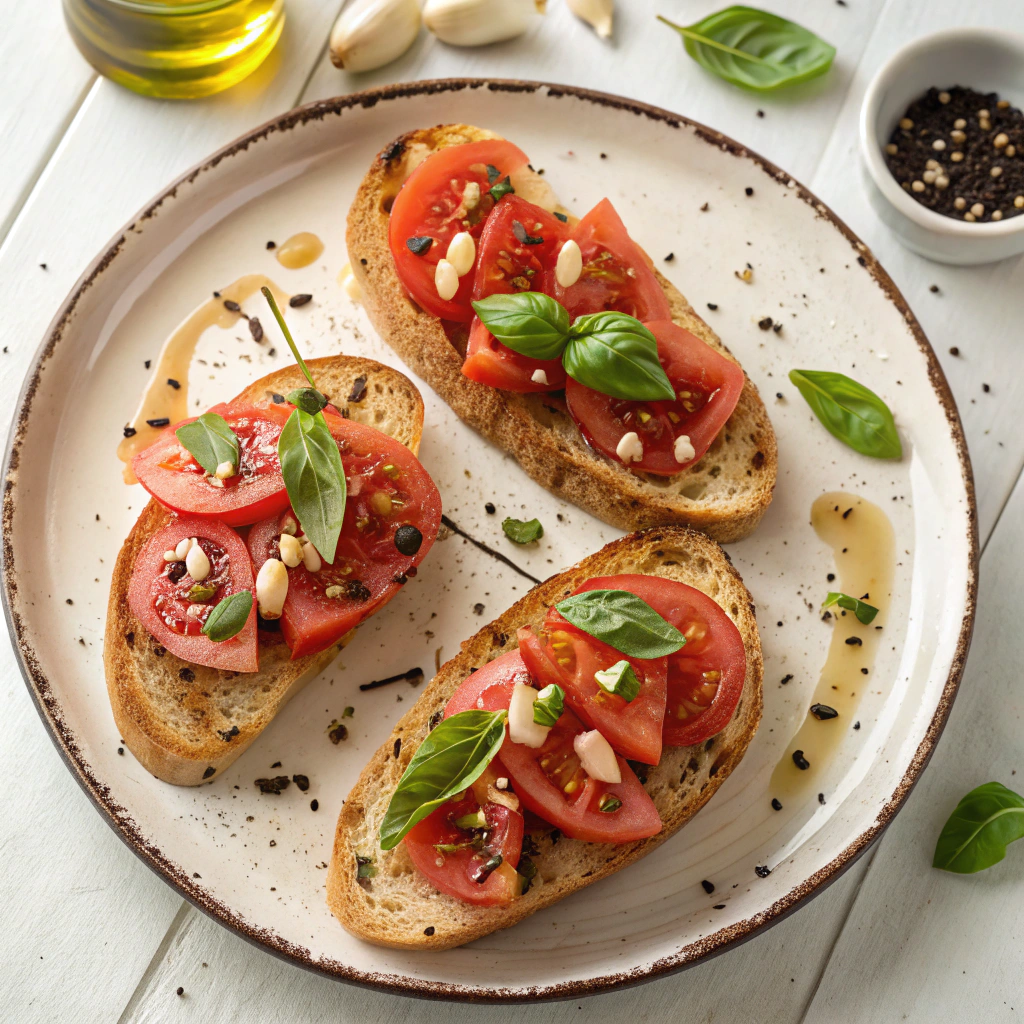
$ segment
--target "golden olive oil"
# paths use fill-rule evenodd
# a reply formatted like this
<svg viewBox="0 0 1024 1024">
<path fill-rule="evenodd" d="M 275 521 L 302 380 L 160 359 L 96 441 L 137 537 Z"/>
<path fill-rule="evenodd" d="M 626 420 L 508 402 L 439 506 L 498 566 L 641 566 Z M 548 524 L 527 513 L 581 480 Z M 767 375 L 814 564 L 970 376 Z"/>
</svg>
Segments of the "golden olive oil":
<svg viewBox="0 0 1024 1024">
<path fill-rule="evenodd" d="M 63 0 L 64 14 L 71 36 L 84 56 L 102 75 L 141 94 L 169 98 L 196 98 L 224 90 L 250 75 L 265 59 L 278 41 L 284 22 L 283 0 Z"/>
</svg>

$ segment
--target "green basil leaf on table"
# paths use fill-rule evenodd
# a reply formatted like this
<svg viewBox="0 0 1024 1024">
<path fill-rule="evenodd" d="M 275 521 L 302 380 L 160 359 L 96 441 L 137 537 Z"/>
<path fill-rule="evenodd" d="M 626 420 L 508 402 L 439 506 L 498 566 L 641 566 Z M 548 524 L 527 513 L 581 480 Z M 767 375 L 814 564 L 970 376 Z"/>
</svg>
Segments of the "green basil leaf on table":
<svg viewBox="0 0 1024 1024">
<path fill-rule="evenodd" d="M 564 307 L 554 299 L 539 291 L 508 294 L 494 294 L 471 304 L 482 323 L 499 342 L 519 353 L 534 359 L 545 360 L 558 358 L 565 347 L 570 327 L 569 316 Z"/>
<path fill-rule="evenodd" d="M 380 846 L 383 850 L 393 849 L 416 824 L 479 778 L 501 747 L 505 734 L 506 710 L 494 711 L 468 710 L 453 715 L 439 723 L 424 739 L 413 756 L 392 797 L 379 830 Z"/>
<path fill-rule="evenodd" d="M 543 527 L 539 520 L 535 518 L 529 521 L 522 521 L 509 517 L 502 522 L 502 528 L 506 536 L 516 544 L 524 545 L 535 541 L 543 536 Z"/>
<path fill-rule="evenodd" d="M 297 408 L 291 414 L 279 438 L 278 451 L 282 474 L 291 505 L 304 533 L 326 563 L 333 563 L 345 513 L 347 490 L 344 472 L 337 443 L 328 428 L 322 411 L 312 416 Z"/>
<path fill-rule="evenodd" d="M 789 376 L 818 418 L 830 433 L 853 449 L 867 456 L 884 459 L 901 459 L 902 447 L 891 412 L 883 400 L 868 388 L 844 374 L 826 371 L 791 370 Z"/>
<path fill-rule="evenodd" d="M 564 710 L 564 690 L 556 684 L 549 684 L 540 690 L 533 704 L 533 720 L 535 724 L 550 727 L 555 725 Z"/>
<path fill-rule="evenodd" d="M 861 623 L 870 624 L 878 613 L 877 608 L 861 600 L 842 593 L 834 592 L 829 592 L 822 606 L 824 610 L 837 605 L 841 608 L 853 612 Z"/>
<path fill-rule="evenodd" d="M 997 782 L 989 782 L 972 790 L 961 799 L 942 829 L 937 842 L 933 859 L 933 866 L 940 869 L 964 874 L 980 871 L 992 866 L 1004 858 L 1008 844 L 1024 837 L 1024 798 Z"/>
<path fill-rule="evenodd" d="M 595 672 L 595 679 L 601 689 L 610 694 L 617 694 L 628 702 L 632 702 L 640 693 L 640 682 L 631 664 L 625 660 L 621 660 L 608 668 Z"/>
<path fill-rule="evenodd" d="M 314 388 L 299 388 L 288 393 L 285 400 L 310 415 L 314 415 L 322 410 L 328 403 L 328 399 L 321 392 Z"/>
<path fill-rule="evenodd" d="M 218 603 L 209 614 L 201 630 L 211 641 L 219 643 L 234 637 L 243 629 L 249 617 L 253 604 L 253 596 L 250 590 L 243 590 L 230 595 Z"/>
<path fill-rule="evenodd" d="M 611 311 L 579 316 L 572 325 L 563 355 L 563 363 L 567 374 L 583 385 L 616 398 L 641 401 L 674 400 L 677 396 L 658 359 L 657 342 L 652 332 L 634 317 Z"/>
<path fill-rule="evenodd" d="M 175 434 L 182 446 L 188 450 L 207 474 L 214 475 L 220 463 L 229 462 L 237 470 L 239 463 L 239 444 L 238 439 L 224 418 L 217 413 L 207 412 L 198 417 L 195 421 L 176 429 Z"/>
<path fill-rule="evenodd" d="M 757 91 L 766 92 L 803 82 L 826 73 L 830 68 L 836 53 L 835 48 L 812 32 L 793 22 L 766 11 L 744 6 L 733 6 L 708 16 L 689 26 L 681 26 L 659 15 L 658 19 L 679 33 L 689 56 L 711 73 L 738 86 Z"/>
<path fill-rule="evenodd" d="M 568 621 L 580 629 L 630 657 L 644 659 L 657 658 L 674 653 L 683 647 L 686 641 L 684 635 L 662 617 L 642 599 L 627 591 L 615 590 L 591 590 L 570 596 L 555 605 L 556 610 Z"/>
</svg>

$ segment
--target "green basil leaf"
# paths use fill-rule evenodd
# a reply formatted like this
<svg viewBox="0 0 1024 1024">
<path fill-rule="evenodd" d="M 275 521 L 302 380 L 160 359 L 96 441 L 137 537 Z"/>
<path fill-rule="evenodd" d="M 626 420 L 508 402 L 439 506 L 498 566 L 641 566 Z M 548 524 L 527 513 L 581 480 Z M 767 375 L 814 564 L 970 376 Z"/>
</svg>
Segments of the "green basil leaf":
<svg viewBox="0 0 1024 1024">
<path fill-rule="evenodd" d="M 238 439 L 224 418 L 217 413 L 207 412 L 198 417 L 195 421 L 176 429 L 175 434 L 182 446 L 188 450 L 207 474 L 213 475 L 221 463 L 229 461 L 236 471 L 239 465 L 239 444 Z"/>
<path fill-rule="evenodd" d="M 190 589 L 188 595 L 190 601 L 195 602 L 200 602 L 208 600 L 213 597 L 216 592 L 216 587 L 203 584 L 204 583 L 195 583 Z"/>
<path fill-rule="evenodd" d="M 391 799 L 379 831 L 381 849 L 390 850 L 398 844 L 410 829 L 440 806 L 473 783 L 483 772 L 501 747 L 505 734 L 506 710 L 494 711 L 468 710 L 453 715 L 439 723 L 424 739 L 414 754 Z"/>
<path fill-rule="evenodd" d="M 248 589 L 232 594 L 218 603 L 209 614 L 201 630 L 213 642 L 223 642 L 237 635 L 246 626 L 253 604 L 253 595 Z"/>
<path fill-rule="evenodd" d="M 524 545 L 535 541 L 543 536 L 543 527 L 539 520 L 535 518 L 529 521 L 522 521 L 512 518 L 506 518 L 502 523 L 502 528 L 506 536 L 516 544 Z"/>
<path fill-rule="evenodd" d="M 791 370 L 789 376 L 821 422 L 831 434 L 855 450 L 868 456 L 884 459 L 901 459 L 902 448 L 891 411 L 882 399 L 868 388 L 844 374 L 829 371 Z"/>
<path fill-rule="evenodd" d="M 557 301 L 541 292 L 523 292 L 508 294 L 494 294 L 471 304 L 481 321 L 499 342 L 519 353 L 538 360 L 554 359 L 561 355 L 566 343 L 570 327 L 568 313 Z"/>
<path fill-rule="evenodd" d="M 622 660 L 606 669 L 595 672 L 595 680 L 602 689 L 610 694 L 616 694 L 630 702 L 638 696 L 640 691 L 640 682 L 630 662 Z"/>
<path fill-rule="evenodd" d="M 486 171 L 488 179 L 488 183 L 492 185 L 497 181 L 500 176 L 500 172 L 494 165 L 486 164 Z"/>
<path fill-rule="evenodd" d="M 739 86 L 761 92 L 769 91 L 803 82 L 826 73 L 831 67 L 836 51 L 834 47 L 798 24 L 768 12 L 745 6 L 733 6 L 708 16 L 688 27 L 678 25 L 661 16 L 659 20 L 676 30 L 682 37 L 687 54 L 712 74 Z"/>
<path fill-rule="evenodd" d="M 878 608 L 845 594 L 836 592 L 829 592 L 822 606 L 823 610 L 837 605 L 841 608 L 854 612 L 858 620 L 864 624 L 870 624 L 878 613 Z"/>
<path fill-rule="evenodd" d="M 328 399 L 321 392 L 314 388 L 301 388 L 290 391 L 286 397 L 288 402 L 310 415 L 314 415 L 322 410 L 328 403 Z"/>
<path fill-rule="evenodd" d="M 630 657 L 644 659 L 661 657 L 679 651 L 686 642 L 682 633 L 664 619 L 642 599 L 627 591 L 615 590 L 591 590 L 572 595 L 555 605 L 556 610 L 573 625 Z"/>
<path fill-rule="evenodd" d="M 292 412 L 279 438 L 278 451 L 282 474 L 291 505 L 304 533 L 325 562 L 333 563 L 344 517 L 347 493 L 346 481 L 337 443 L 329 431 L 322 411 L 313 416 L 297 408 Z"/>
<path fill-rule="evenodd" d="M 564 691 L 558 684 L 549 684 L 540 690 L 533 704 L 533 723 L 548 727 L 554 726 L 564 711 Z"/>
<path fill-rule="evenodd" d="M 632 316 L 612 311 L 585 315 L 577 318 L 570 328 L 568 341 L 563 354 L 563 364 L 568 375 L 587 387 L 616 398 L 642 401 L 675 400 L 676 394 L 658 358 L 656 339 L 649 329 Z"/>
<path fill-rule="evenodd" d="M 494 183 L 488 191 L 497 204 L 505 195 L 516 192 L 511 184 L 510 177 L 506 177 Z"/>
<path fill-rule="evenodd" d="M 1024 798 L 997 782 L 989 782 L 972 790 L 962 798 L 945 824 L 938 838 L 933 859 L 933 866 L 940 869 L 965 874 L 984 870 L 1005 858 L 1007 844 L 1024 837 Z"/>
</svg>

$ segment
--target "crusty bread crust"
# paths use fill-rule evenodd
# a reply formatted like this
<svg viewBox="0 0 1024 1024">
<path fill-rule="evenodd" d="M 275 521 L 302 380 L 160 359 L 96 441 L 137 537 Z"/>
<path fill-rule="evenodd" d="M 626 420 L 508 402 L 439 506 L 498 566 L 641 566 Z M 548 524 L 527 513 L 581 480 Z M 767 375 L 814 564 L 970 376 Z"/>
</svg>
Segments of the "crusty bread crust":
<svg viewBox="0 0 1024 1024">
<path fill-rule="evenodd" d="M 519 395 L 472 382 L 461 373 L 463 355 L 446 334 L 441 321 L 419 308 L 407 295 L 397 275 L 387 239 L 390 204 L 412 169 L 435 149 L 491 137 L 495 134 L 467 125 L 444 125 L 410 132 L 384 148 L 361 183 L 348 215 L 347 241 L 352 270 L 361 287 L 367 314 L 385 342 L 452 407 L 459 417 L 513 457 L 531 477 L 547 489 L 621 529 L 632 530 L 677 523 L 689 525 L 724 543 L 745 538 L 758 524 L 770 502 L 778 470 L 775 434 L 756 388 L 747 377 L 737 408 L 708 452 L 697 464 L 670 478 L 635 474 L 589 447 L 559 399 L 546 395 Z M 673 319 L 731 360 L 733 356 L 682 295 L 665 277 L 654 271 L 671 305 Z M 529 183 L 547 189 L 543 178 Z"/>
<path fill-rule="evenodd" d="M 224 672 L 183 661 L 159 645 L 132 612 L 127 599 L 132 570 L 143 545 L 172 518 L 170 513 L 152 499 L 143 511 L 120 550 L 113 570 L 104 643 L 104 660 L 108 693 L 118 730 L 128 748 L 151 774 L 174 785 L 197 785 L 214 777 L 242 754 L 293 695 L 331 661 L 355 631 L 324 652 L 292 661 L 285 643 L 261 644 L 258 673 Z M 373 360 L 340 356 L 307 361 L 316 381 L 343 415 L 383 430 L 417 453 L 423 425 L 423 402 L 417 389 L 404 375 Z M 271 404 L 273 393 L 282 394 L 308 383 L 295 365 L 259 379 L 236 398 L 259 407 Z M 357 401 L 348 401 L 357 378 L 365 378 L 365 394 Z"/>
<path fill-rule="evenodd" d="M 444 666 L 367 765 L 345 803 L 339 817 L 327 883 L 329 907 L 348 932 L 379 945 L 405 949 L 447 949 L 504 928 L 639 859 L 677 832 L 710 798 L 743 757 L 761 719 L 763 662 L 752 600 L 740 577 L 716 542 L 684 527 L 664 527 L 623 537 L 537 587 L 464 644 L 459 654 Z M 530 891 L 507 907 L 477 907 L 438 892 L 416 871 L 403 844 L 386 853 L 379 850 L 377 834 L 393 790 L 429 729 L 430 717 L 443 709 L 456 689 L 474 670 L 517 646 L 515 630 L 524 625 L 539 626 L 551 605 L 593 576 L 642 572 L 688 583 L 710 596 L 727 612 L 742 634 L 747 660 L 743 693 L 733 719 L 724 730 L 701 746 L 665 748 L 659 765 L 649 770 L 645 786 L 665 823 L 662 832 L 650 839 L 619 845 L 596 844 L 538 834 L 533 838 L 540 852 L 532 858 L 539 872 Z M 377 874 L 359 883 L 356 857 L 372 858 Z"/>
</svg>

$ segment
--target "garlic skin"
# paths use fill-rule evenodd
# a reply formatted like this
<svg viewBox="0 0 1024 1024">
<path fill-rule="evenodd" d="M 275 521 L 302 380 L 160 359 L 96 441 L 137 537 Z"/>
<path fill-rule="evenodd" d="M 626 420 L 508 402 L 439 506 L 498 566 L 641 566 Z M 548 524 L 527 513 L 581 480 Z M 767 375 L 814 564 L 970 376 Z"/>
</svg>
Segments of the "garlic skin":
<svg viewBox="0 0 1024 1024">
<path fill-rule="evenodd" d="M 598 35 L 602 38 L 607 39 L 611 38 L 613 29 L 614 0 L 567 0 L 567 5 L 575 15 L 592 26 Z"/>
<path fill-rule="evenodd" d="M 534 14 L 544 14 L 546 0 L 426 0 L 423 12 L 424 25 L 441 41 L 454 46 L 479 46 L 513 38 L 522 34 L 530 27 Z"/>
<path fill-rule="evenodd" d="M 419 0 L 356 0 L 353 4 L 345 9 L 336 22 L 330 36 L 330 58 L 336 66 L 351 72 L 370 71 L 390 63 L 408 50 L 419 33 L 422 22 Z"/>
</svg>

